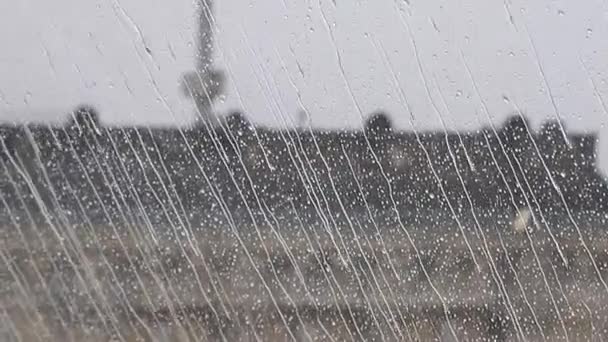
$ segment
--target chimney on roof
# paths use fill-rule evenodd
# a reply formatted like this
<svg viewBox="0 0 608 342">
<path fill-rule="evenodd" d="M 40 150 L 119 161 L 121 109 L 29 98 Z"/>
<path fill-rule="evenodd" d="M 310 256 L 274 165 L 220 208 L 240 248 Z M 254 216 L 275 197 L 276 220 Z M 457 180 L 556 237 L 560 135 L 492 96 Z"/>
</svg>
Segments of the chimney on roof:
<svg viewBox="0 0 608 342">
<path fill-rule="evenodd" d="M 80 135 L 84 134 L 88 132 L 93 132 L 98 133 L 100 125 L 99 116 L 98 112 L 94 107 L 87 105 L 81 105 L 74 110 L 70 115 L 69 126 L 73 129 L 77 131 Z"/>
<path fill-rule="evenodd" d="M 227 116 L 225 120 L 225 124 L 230 133 L 236 137 L 241 137 L 247 134 L 251 129 L 251 125 L 245 117 L 240 111 L 235 111 Z"/>
<path fill-rule="evenodd" d="M 380 137 L 386 135 L 392 131 L 392 125 L 391 121 L 388 116 L 388 115 L 383 112 L 376 112 L 368 119 L 365 125 L 365 133 L 370 137 Z"/>
<path fill-rule="evenodd" d="M 519 150 L 528 141 L 529 135 L 528 130 L 530 126 L 526 118 L 521 115 L 517 113 L 510 116 L 506 121 L 502 129 L 501 136 L 504 142 L 507 146 L 515 151 Z"/>
</svg>

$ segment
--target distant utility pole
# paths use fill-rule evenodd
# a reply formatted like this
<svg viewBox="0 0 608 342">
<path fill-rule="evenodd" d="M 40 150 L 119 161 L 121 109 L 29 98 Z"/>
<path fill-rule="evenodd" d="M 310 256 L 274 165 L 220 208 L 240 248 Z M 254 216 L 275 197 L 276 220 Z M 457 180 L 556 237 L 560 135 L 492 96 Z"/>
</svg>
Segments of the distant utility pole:
<svg viewBox="0 0 608 342">
<path fill-rule="evenodd" d="M 196 107 L 198 120 L 206 121 L 214 126 L 218 122 L 217 118 L 213 111 L 212 105 L 215 98 L 219 95 L 223 88 L 224 78 L 223 72 L 213 69 L 213 54 L 214 50 L 213 41 L 213 31 L 216 23 L 213 14 L 212 0 L 197 0 L 199 16 L 199 29 L 196 36 L 197 41 L 196 68 L 194 71 L 188 72 L 183 76 L 181 87 L 184 94 L 193 99 Z"/>
<path fill-rule="evenodd" d="M 305 110 L 300 110 L 297 114 L 297 128 L 299 128 L 301 130 L 305 130 L 309 124 L 309 119 L 307 114 Z"/>
</svg>

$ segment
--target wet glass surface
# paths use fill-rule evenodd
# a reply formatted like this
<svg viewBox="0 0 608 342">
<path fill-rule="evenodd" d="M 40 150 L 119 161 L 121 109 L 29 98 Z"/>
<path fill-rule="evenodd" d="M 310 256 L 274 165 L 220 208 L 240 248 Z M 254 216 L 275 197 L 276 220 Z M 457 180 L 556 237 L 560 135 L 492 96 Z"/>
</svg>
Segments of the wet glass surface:
<svg viewBox="0 0 608 342">
<path fill-rule="evenodd" d="M 602 3 L 506 2 L 315 1 L 215 2 L 208 0 L 164 2 L 129 0 L 93 2 L 58 1 L 47 3 L 28 2 L 0 4 L 0 165 L 0 341 L 402 341 L 604 340 L 608 335 L 608 239 L 608 196 L 606 142 L 607 7 Z"/>
</svg>

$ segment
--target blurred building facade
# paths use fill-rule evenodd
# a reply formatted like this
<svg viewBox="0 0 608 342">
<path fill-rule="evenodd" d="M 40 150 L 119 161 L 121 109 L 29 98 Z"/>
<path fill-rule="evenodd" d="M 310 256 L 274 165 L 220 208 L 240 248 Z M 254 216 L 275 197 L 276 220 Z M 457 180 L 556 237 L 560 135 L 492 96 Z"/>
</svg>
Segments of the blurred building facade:
<svg viewBox="0 0 608 342">
<path fill-rule="evenodd" d="M 556 214 L 576 210 L 606 211 L 608 189 L 605 181 L 596 168 L 595 148 L 597 137 L 593 134 L 562 134 L 557 124 L 549 122 L 538 132 L 530 131 L 523 116 L 515 115 L 502 126 L 470 132 L 421 132 L 393 131 L 389 119 L 383 115 L 371 117 L 364 131 L 318 131 L 306 129 L 278 130 L 252 126 L 243 115 L 236 113 L 219 122 L 217 126 L 201 125 L 190 128 L 102 127 L 94 111 L 85 107 L 77 110 L 66 127 L 2 126 L 2 160 L 6 168 L 22 167 L 43 198 L 54 201 L 48 184 L 70 184 L 85 197 L 97 192 L 108 208 L 116 207 L 111 195 L 114 188 L 133 189 L 134 193 L 126 198 L 128 205 L 138 205 L 138 198 L 153 208 L 177 197 L 187 211 L 202 212 L 217 207 L 217 194 L 223 196 L 226 207 L 233 211 L 243 211 L 253 207 L 261 210 L 260 202 L 271 208 L 286 208 L 293 205 L 310 211 L 320 206 L 332 210 L 360 211 L 364 210 L 414 212 L 428 209 L 463 212 L 477 208 L 515 211 L 526 206 L 532 211 L 550 208 Z M 1 185 L 6 196 L 13 196 L 12 185 L 3 176 Z M 151 196 L 151 192 L 164 195 L 165 184 L 172 184 L 168 199 Z M 68 196 L 57 200 L 75 206 Z M 87 213 L 94 217 L 102 214 L 93 210 Z"/>
</svg>

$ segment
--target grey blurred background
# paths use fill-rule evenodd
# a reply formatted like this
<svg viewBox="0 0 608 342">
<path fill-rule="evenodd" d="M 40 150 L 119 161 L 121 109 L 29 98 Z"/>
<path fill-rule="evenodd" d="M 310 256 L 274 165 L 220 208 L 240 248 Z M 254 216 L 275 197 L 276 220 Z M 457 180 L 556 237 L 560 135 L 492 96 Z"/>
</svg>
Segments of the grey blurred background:
<svg viewBox="0 0 608 342">
<path fill-rule="evenodd" d="M 306 1 L 270 0 L 262 1 L 217 1 L 214 5 L 216 22 L 215 67 L 224 71 L 227 79 L 224 95 L 215 103 L 218 114 L 239 108 L 256 124 L 284 126 L 281 115 L 302 123 L 302 110 L 309 112 L 311 125 L 322 128 L 358 128 L 363 117 L 378 109 L 387 110 L 398 129 L 442 129 L 441 117 L 449 129 L 476 130 L 491 121 L 499 125 L 517 106 L 527 114 L 535 130 L 547 119 L 561 119 L 568 130 L 600 133 L 598 156 L 604 175 L 608 169 L 608 115 L 601 101 L 608 101 L 608 5 L 600 1 L 450 1 Z M 60 122 L 75 105 L 87 103 L 98 107 L 104 124 L 188 125 L 195 117 L 193 104 L 179 92 L 180 76 L 194 67 L 196 50 L 197 4 L 192 0 L 159 1 L 123 0 L 85 1 L 70 0 L 40 1 L 0 1 L 0 114 L 3 121 L 31 121 Z M 479 89 L 477 94 L 465 67 L 469 67 Z M 419 64 L 427 81 L 420 75 Z M 479 96 L 487 106 L 487 114 Z"/>
</svg>

